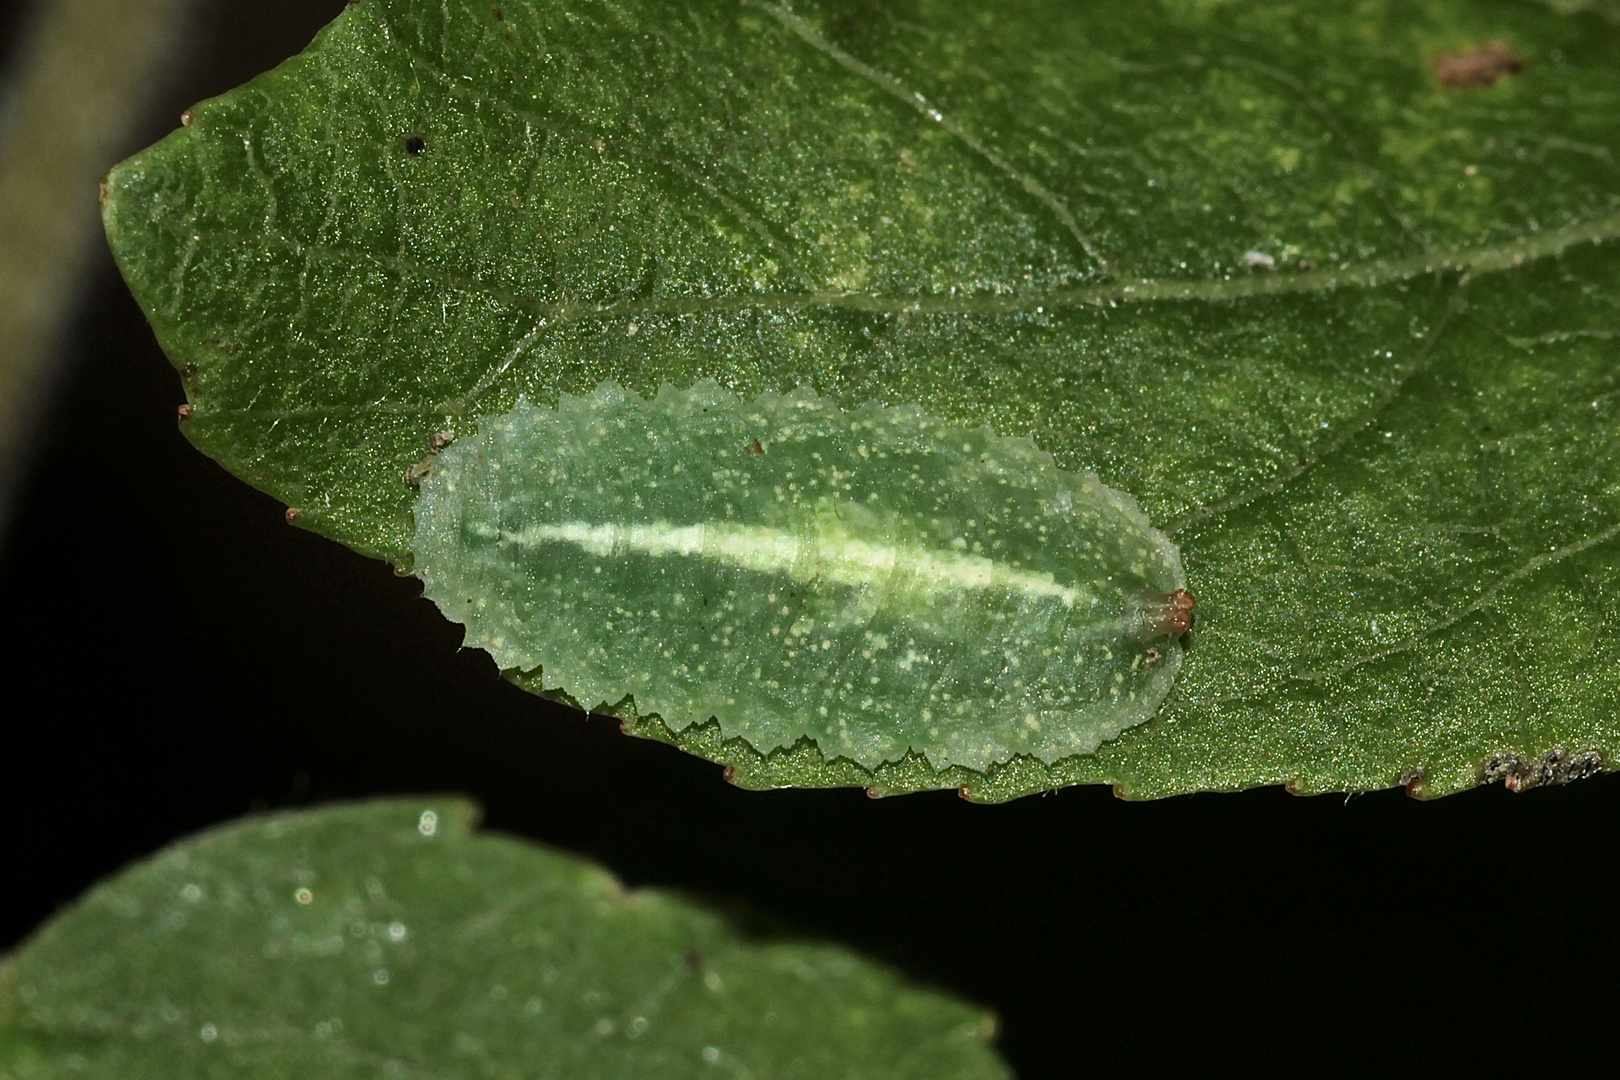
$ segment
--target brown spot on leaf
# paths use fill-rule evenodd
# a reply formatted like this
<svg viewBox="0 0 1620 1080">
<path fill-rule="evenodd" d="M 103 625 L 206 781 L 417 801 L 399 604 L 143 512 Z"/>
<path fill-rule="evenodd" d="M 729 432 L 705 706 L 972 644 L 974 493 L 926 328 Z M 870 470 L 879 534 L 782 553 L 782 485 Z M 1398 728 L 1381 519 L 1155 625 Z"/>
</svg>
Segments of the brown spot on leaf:
<svg viewBox="0 0 1620 1080">
<path fill-rule="evenodd" d="M 736 774 L 734 767 L 728 765 L 723 768 L 722 773 L 722 779 L 728 783 L 734 783 Z"/>
<path fill-rule="evenodd" d="M 1489 756 L 1482 764 L 1481 784 L 1500 782 L 1509 790 L 1516 793 L 1539 787 L 1560 785 L 1596 775 L 1605 769 L 1601 755 L 1595 751 L 1571 753 L 1561 747 L 1554 747 L 1538 760 L 1527 761 L 1513 751 L 1500 751 Z"/>
<path fill-rule="evenodd" d="M 884 793 L 876 788 L 874 787 L 867 787 L 865 790 L 867 797 L 873 799 L 879 799 L 884 797 Z"/>
<path fill-rule="evenodd" d="M 1504 76 L 1520 74 L 1524 67 L 1524 61 L 1511 47 L 1500 41 L 1489 41 L 1477 47 L 1435 56 L 1429 61 L 1442 86 L 1457 88 L 1480 88 L 1492 86 Z"/>
<path fill-rule="evenodd" d="M 957 793 L 962 800 L 972 802 L 974 797 L 972 790 L 968 785 L 964 784 L 957 789 Z"/>
<path fill-rule="evenodd" d="M 192 418 L 193 414 L 193 409 L 191 405 L 187 404 L 182 404 L 177 407 L 177 415 L 179 420 L 183 422 Z"/>
<path fill-rule="evenodd" d="M 765 451 L 759 439 L 755 438 L 749 442 L 746 448 L 747 455 L 762 455 Z"/>
<path fill-rule="evenodd" d="M 292 507 L 288 507 L 284 515 L 285 519 L 288 524 L 294 524 L 300 519 L 300 513 L 298 509 Z"/>
<path fill-rule="evenodd" d="M 492 11 L 492 16 L 495 21 L 504 21 L 504 14 L 500 8 L 494 8 Z"/>
<path fill-rule="evenodd" d="M 429 447 L 431 451 L 436 452 L 449 445 L 455 438 L 455 433 L 451 430 L 441 430 L 434 433 L 429 442 Z"/>
</svg>

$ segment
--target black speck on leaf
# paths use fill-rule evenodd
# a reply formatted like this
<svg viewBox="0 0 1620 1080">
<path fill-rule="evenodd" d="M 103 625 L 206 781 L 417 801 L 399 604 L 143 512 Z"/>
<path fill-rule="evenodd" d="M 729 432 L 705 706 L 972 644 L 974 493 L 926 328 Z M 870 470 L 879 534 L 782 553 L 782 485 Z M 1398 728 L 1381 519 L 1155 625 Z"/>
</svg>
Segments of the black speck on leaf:
<svg viewBox="0 0 1620 1080">
<path fill-rule="evenodd" d="M 407 152 L 413 155 L 418 155 L 424 152 L 426 148 L 425 140 L 420 136 L 411 136 L 406 140 L 405 147 Z"/>
</svg>

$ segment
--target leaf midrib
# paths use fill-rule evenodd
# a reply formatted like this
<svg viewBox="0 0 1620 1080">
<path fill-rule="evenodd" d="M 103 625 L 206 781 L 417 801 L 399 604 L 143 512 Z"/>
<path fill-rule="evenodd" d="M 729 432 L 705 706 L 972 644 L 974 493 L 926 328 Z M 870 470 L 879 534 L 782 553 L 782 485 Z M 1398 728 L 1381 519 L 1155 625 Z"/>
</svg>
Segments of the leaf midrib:
<svg viewBox="0 0 1620 1080">
<path fill-rule="evenodd" d="M 1461 271 L 1473 276 L 1509 270 L 1561 254 L 1572 247 L 1620 238 L 1620 212 L 1556 228 L 1518 236 L 1511 241 L 1428 251 L 1414 256 L 1375 260 L 1289 274 L 1277 271 L 1255 271 L 1244 276 L 1197 280 L 1141 278 L 1032 293 L 985 295 L 946 293 L 908 294 L 857 292 L 735 294 L 593 304 L 539 301 L 479 280 L 403 258 L 356 249 L 301 243 L 277 232 L 259 234 L 203 229 L 156 213 L 153 220 L 177 235 L 279 247 L 298 258 L 330 259 L 348 265 L 366 261 L 401 276 L 414 276 L 539 315 L 547 326 L 618 317 L 816 309 L 849 309 L 884 314 L 1029 314 L 1043 307 L 1061 308 L 1188 300 L 1218 302 L 1284 294 L 1331 291 L 1341 288 L 1371 288 L 1442 271 Z"/>
</svg>

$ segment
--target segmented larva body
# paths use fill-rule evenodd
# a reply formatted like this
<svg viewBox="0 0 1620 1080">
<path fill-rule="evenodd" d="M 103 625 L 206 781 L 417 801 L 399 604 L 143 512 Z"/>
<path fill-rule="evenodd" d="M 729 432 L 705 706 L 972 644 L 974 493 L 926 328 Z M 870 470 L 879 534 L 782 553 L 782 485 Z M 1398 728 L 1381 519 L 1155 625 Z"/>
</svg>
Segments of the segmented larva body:
<svg viewBox="0 0 1620 1080">
<path fill-rule="evenodd" d="M 807 390 L 742 401 L 711 381 L 681 392 L 667 387 L 649 402 L 608 382 L 551 410 L 522 402 L 439 454 L 416 502 L 415 560 L 428 596 L 504 669 L 534 670 L 588 708 L 633 696 L 639 712 L 657 714 L 675 731 L 717 717 L 725 736 L 741 736 L 762 753 L 811 738 L 825 755 L 872 767 L 916 751 L 938 768 L 958 764 L 978 769 L 1025 754 L 1047 762 L 1084 752 L 1153 716 L 1174 682 L 1193 605 L 1175 546 L 1149 523 L 1132 500 L 1088 474 L 1061 470 L 1029 440 L 951 427 L 913 407 L 843 409 Z"/>
</svg>

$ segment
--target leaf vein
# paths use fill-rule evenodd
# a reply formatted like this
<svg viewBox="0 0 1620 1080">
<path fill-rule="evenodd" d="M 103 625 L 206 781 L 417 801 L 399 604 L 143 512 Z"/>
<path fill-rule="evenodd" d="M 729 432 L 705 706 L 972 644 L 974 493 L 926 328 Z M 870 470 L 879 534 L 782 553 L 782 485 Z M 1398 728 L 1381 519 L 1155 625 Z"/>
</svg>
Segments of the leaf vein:
<svg viewBox="0 0 1620 1080">
<path fill-rule="evenodd" d="M 1303 456 L 1271 480 L 1168 521 L 1162 530 L 1172 536 L 1189 526 L 1207 521 L 1260 498 L 1280 491 L 1297 478 L 1339 452 L 1372 424 L 1395 401 L 1412 377 L 1427 367 L 1435 345 L 1462 306 L 1463 283 L 1459 283 L 1454 289 L 1436 325 L 1427 333 L 1406 362 L 1396 369 L 1390 383 L 1357 418 L 1342 426 L 1315 454 Z"/>
<path fill-rule="evenodd" d="M 1395 655 L 1415 650 L 1432 637 L 1452 627 L 1467 617 L 1480 611 L 1505 589 L 1547 567 L 1567 560 L 1587 550 L 1620 537 L 1620 522 L 1594 535 L 1531 558 L 1514 570 L 1504 575 L 1481 592 L 1472 602 L 1403 641 L 1387 648 L 1355 658 L 1328 672 L 1307 674 L 1300 677 L 1316 682 L 1339 677 L 1355 669 Z"/>
<path fill-rule="evenodd" d="M 932 106 L 922 94 L 908 89 L 898 78 L 866 63 L 841 49 L 817 32 L 815 28 L 784 5 L 763 0 L 742 0 L 746 5 L 759 8 L 774 17 L 803 41 L 847 70 L 865 79 L 937 124 L 1021 187 L 1054 214 L 1097 267 L 1098 274 L 1108 274 L 1108 263 L 1084 234 L 1066 202 L 1026 171 L 1019 168 L 993 147 L 977 137 L 959 122 Z"/>
</svg>

